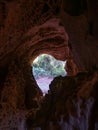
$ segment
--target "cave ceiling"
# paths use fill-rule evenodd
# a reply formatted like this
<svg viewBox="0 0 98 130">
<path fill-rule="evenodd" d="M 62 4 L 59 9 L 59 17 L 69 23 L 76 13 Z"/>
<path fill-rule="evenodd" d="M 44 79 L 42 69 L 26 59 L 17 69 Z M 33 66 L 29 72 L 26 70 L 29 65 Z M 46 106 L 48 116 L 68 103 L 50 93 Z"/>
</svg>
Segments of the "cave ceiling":
<svg viewBox="0 0 98 130">
<path fill-rule="evenodd" d="M 35 1 L 29 0 L 28 1 L 22 0 L 1 0 L 0 3 L 0 58 L 0 68 L 3 69 L 3 67 L 7 65 L 11 62 L 13 55 L 17 55 L 22 58 L 26 56 L 28 57 L 32 57 L 31 60 L 39 54 L 44 52 L 49 53 L 50 53 L 56 57 L 60 58 L 64 60 L 69 57 L 73 57 L 74 60 L 80 70 L 88 70 L 98 66 L 97 59 L 97 51 L 94 50 L 97 48 L 97 13 L 97 1 L 88 0 L 90 1 L 82 0 L 76 0 L 74 3 L 74 0 L 53 0 L 55 1 L 48 0 L 47 2 L 43 0 L 39 1 L 39 0 Z M 64 53 L 64 49 L 65 47 L 65 51 Z M 57 54 L 55 53 L 58 52 Z M 59 54 L 62 53 L 61 55 Z"/>
</svg>

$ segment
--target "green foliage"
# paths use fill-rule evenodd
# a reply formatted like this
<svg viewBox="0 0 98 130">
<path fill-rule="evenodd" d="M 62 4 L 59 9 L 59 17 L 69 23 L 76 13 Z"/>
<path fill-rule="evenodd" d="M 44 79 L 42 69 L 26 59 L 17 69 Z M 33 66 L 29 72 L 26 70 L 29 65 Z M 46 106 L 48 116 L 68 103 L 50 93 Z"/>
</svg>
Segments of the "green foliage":
<svg viewBox="0 0 98 130">
<path fill-rule="evenodd" d="M 65 76 L 66 74 L 64 67 L 64 62 L 56 60 L 56 59 L 49 55 L 45 54 L 44 54 L 42 55 L 41 55 L 38 57 L 37 58 L 33 63 L 32 66 L 32 70 L 35 78 L 44 77 L 53 77 L 51 78 L 55 77 L 60 76 L 58 75 Z"/>
</svg>

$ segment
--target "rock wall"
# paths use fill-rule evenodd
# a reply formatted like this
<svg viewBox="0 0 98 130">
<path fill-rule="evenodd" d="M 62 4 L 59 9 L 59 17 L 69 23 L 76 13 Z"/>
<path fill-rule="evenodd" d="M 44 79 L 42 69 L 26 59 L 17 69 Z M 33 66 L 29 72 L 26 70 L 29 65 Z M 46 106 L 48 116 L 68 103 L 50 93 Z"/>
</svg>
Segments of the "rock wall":
<svg viewBox="0 0 98 130">
<path fill-rule="evenodd" d="M 41 0 L 1 0 L 0 3 L 0 130 L 66 130 L 97 130 L 98 128 L 97 117 L 98 119 L 97 106 L 97 87 L 98 75 L 97 71 L 98 67 L 98 54 L 97 50 L 98 32 L 98 22 L 97 18 L 98 10 L 98 2 L 94 0 L 76 0 L 76 2 L 73 0 L 47 0 L 49 1 Z M 32 75 L 31 64 L 38 55 L 43 53 L 46 53 L 52 55 L 56 58 L 60 60 L 67 60 L 67 63 L 65 67 L 68 73 L 68 76 L 63 78 L 59 77 L 57 78 L 51 83 L 49 92 L 44 98 L 41 91 Z"/>
<path fill-rule="evenodd" d="M 54 79 L 50 85 L 50 89 L 48 93 L 42 101 L 40 110 L 38 110 L 36 114 L 36 118 L 28 118 L 27 123 L 29 126 L 34 127 L 34 125 L 36 126 L 40 126 L 41 130 L 96 130 L 98 129 L 98 125 L 97 114 L 98 114 L 97 109 L 98 98 L 97 94 L 98 78 L 98 73 L 96 72 L 94 73 L 80 73 L 75 76 L 65 77 L 58 77 Z"/>
</svg>

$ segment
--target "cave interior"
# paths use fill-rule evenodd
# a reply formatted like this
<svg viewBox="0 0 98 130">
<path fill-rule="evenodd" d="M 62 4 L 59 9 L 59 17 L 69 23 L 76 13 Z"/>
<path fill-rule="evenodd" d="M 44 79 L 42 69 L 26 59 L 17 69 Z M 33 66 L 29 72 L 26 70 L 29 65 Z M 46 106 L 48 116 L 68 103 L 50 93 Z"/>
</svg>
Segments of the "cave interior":
<svg viewBox="0 0 98 130">
<path fill-rule="evenodd" d="M 98 1 L 96 0 L 32 0 L 0 0 L 0 130 L 98 130 L 98 93 L 97 95 L 98 87 L 98 42 Z M 64 77 L 60 76 L 54 78 L 49 86 L 49 91 L 44 97 L 35 79 L 32 75 L 32 69 L 31 65 L 35 58 L 40 55 L 45 53 L 51 55 L 57 59 L 63 61 L 67 60 L 65 68 L 67 72 L 67 76 Z"/>
</svg>

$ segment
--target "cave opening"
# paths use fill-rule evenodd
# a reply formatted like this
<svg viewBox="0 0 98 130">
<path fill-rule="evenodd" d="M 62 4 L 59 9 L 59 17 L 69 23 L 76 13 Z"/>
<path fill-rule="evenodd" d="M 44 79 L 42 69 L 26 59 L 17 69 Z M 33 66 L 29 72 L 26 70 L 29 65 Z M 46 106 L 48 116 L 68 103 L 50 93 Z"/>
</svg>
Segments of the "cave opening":
<svg viewBox="0 0 98 130">
<path fill-rule="evenodd" d="M 42 54 L 38 56 L 34 59 L 34 60 L 32 64 L 32 73 L 37 83 L 37 84 L 41 90 L 43 94 L 43 97 L 47 92 L 48 94 L 49 86 L 49 85 L 54 78 L 58 76 L 63 76 L 63 77 L 67 75 L 67 73 L 65 69 L 66 61 L 63 61 L 55 59 L 53 56 L 46 54 Z"/>
</svg>

